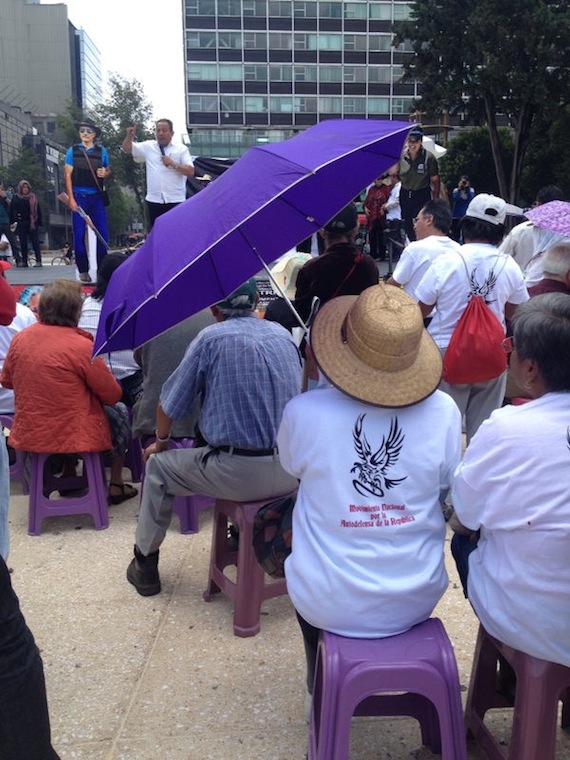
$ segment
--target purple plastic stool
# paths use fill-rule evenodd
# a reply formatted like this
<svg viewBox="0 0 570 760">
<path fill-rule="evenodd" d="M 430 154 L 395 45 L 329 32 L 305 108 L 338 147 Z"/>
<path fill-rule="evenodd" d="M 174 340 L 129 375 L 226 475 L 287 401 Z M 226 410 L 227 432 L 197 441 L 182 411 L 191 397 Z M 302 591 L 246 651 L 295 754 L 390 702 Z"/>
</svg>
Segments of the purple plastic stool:
<svg viewBox="0 0 570 760">
<path fill-rule="evenodd" d="M 570 725 L 570 668 L 565 666 L 536 658 L 510 647 L 491 636 L 480 625 L 476 646 L 465 713 L 466 728 L 476 739 L 490 760 L 554 760 L 555 756 L 558 701 L 563 700 L 561 726 L 567 729 Z M 496 690 L 498 657 L 506 659 L 516 673 L 515 701 L 510 747 L 508 755 L 484 724 L 484 716 L 488 709 L 512 707 L 512 703 Z"/>
<path fill-rule="evenodd" d="M 40 453 L 31 453 L 31 462 L 29 506 L 29 522 L 28 531 L 29 535 L 40 535 L 42 522 L 45 517 L 63 516 L 79 514 L 92 514 L 97 531 L 109 527 L 108 508 L 108 493 L 104 465 L 103 454 L 98 452 L 86 452 L 77 454 L 83 461 L 83 477 L 54 477 L 45 466 L 47 461 L 52 454 Z M 88 487 L 88 492 L 84 496 L 50 499 L 49 494 L 61 488 L 70 489 L 77 489 Z"/>
<path fill-rule="evenodd" d="M 253 521 L 260 508 L 274 499 L 268 499 L 256 502 L 235 502 L 227 500 L 216 499 L 215 503 L 208 585 L 203 597 L 205 601 L 210 601 L 213 594 L 221 592 L 234 602 L 234 616 L 233 620 L 234 636 L 247 637 L 256 635 L 260 629 L 260 615 L 261 605 L 264 600 L 287 594 L 286 580 L 270 580 L 258 563 L 253 550 Z M 237 551 L 231 551 L 228 547 L 228 519 L 239 529 L 239 541 Z M 224 568 L 233 565 L 237 565 L 237 576 L 235 583 L 224 574 Z"/>
<path fill-rule="evenodd" d="M 20 483 L 24 495 L 29 494 L 29 482 L 28 473 L 26 469 L 26 456 L 25 452 L 12 449 L 15 453 L 16 460 L 10 467 L 10 480 Z M 4 413 L 0 415 L 0 424 L 5 427 L 11 430 L 13 426 L 14 418 L 13 414 Z"/>
<path fill-rule="evenodd" d="M 434 617 L 399 635 L 381 639 L 358 639 L 341 637 L 323 630 L 318 651 L 309 733 L 309 760 L 346 760 L 349 755 L 351 716 L 412 716 L 420 722 L 423 743 L 429 745 L 434 752 L 441 752 L 443 760 L 466 760 L 467 755 L 458 672 L 453 648 L 440 620 Z"/>
<path fill-rule="evenodd" d="M 173 512 L 178 515 L 180 526 L 180 532 L 183 534 L 194 534 L 199 532 L 199 517 L 201 512 L 209 508 L 213 505 L 214 501 L 213 497 L 201 494 L 193 494 L 184 496 L 175 496 L 173 503 Z M 194 448 L 196 441 L 192 438 L 184 438 L 180 439 L 171 439 L 171 446 L 173 449 L 180 448 Z M 155 441 L 155 437 L 146 437 L 141 448 L 141 459 L 143 464 L 141 478 L 144 487 L 144 458 L 142 455 L 142 450 Z"/>
</svg>

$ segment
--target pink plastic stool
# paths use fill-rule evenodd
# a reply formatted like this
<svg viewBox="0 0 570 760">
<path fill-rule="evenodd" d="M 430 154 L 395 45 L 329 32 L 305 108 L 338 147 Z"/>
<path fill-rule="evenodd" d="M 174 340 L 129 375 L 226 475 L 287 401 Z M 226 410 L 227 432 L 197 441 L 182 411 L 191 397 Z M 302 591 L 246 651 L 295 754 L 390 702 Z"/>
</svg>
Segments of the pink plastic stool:
<svg viewBox="0 0 570 760">
<path fill-rule="evenodd" d="M 183 534 L 194 534 L 199 532 L 199 517 L 202 511 L 208 509 L 213 505 L 214 501 L 213 497 L 201 494 L 193 494 L 185 496 L 175 496 L 173 503 L 173 512 L 178 515 L 180 526 L 180 532 Z M 194 448 L 195 440 L 191 438 L 183 438 L 181 439 L 171 439 L 171 448 Z M 144 488 L 144 475 L 145 471 L 144 464 L 143 449 L 155 441 L 155 437 L 146 437 L 141 448 L 141 459 L 143 464 L 142 469 L 141 478 Z"/>
<path fill-rule="evenodd" d="M 480 625 L 476 646 L 465 713 L 466 727 L 479 743 L 490 760 L 554 760 L 555 754 L 558 701 L 563 700 L 561 726 L 567 729 L 570 725 L 570 668 L 533 657 L 510 647 L 491 636 Z M 515 703 L 509 753 L 507 754 L 484 724 L 484 716 L 489 709 L 511 707 L 512 703 L 496 691 L 498 662 L 501 655 L 515 671 L 516 679 Z"/>
<path fill-rule="evenodd" d="M 25 452 L 20 451 L 13 449 L 16 458 L 14 463 L 10 467 L 10 480 L 20 483 L 24 495 L 29 494 L 29 480 L 26 468 L 26 456 Z M 14 414 L 0 414 L 0 424 L 8 429 L 12 429 L 14 420 Z"/>
<path fill-rule="evenodd" d="M 441 752 L 443 760 L 466 760 L 467 754 L 458 673 L 453 649 L 440 619 L 432 618 L 399 635 L 380 639 L 357 639 L 341 637 L 324 631 L 319 644 L 309 734 L 309 760 L 346 760 L 349 755 L 350 726 L 353 715 L 380 716 L 408 716 L 416 718 L 420 723 L 423 743 L 429 745 L 434 752 Z"/>
<path fill-rule="evenodd" d="M 260 610 L 263 601 L 287 593 L 286 580 L 271 581 L 257 562 L 253 549 L 253 521 L 259 509 L 273 499 L 255 502 L 235 502 L 227 500 L 216 499 L 215 503 L 208 585 L 202 597 L 209 602 L 213 594 L 221 592 L 234 601 L 234 617 L 233 622 L 234 636 L 247 637 L 256 635 L 260 629 Z M 238 551 L 231 551 L 228 547 L 228 523 L 229 519 L 239 529 Z M 224 573 L 224 568 L 232 565 L 237 565 L 237 575 L 236 582 L 231 581 Z"/>
<path fill-rule="evenodd" d="M 45 466 L 51 454 L 41 453 L 31 453 L 31 462 L 29 506 L 29 522 L 28 531 L 29 535 L 40 535 L 42 522 L 46 517 L 63 516 L 78 514 L 92 514 L 97 531 L 109 527 L 107 485 L 104 467 L 103 453 L 94 452 L 77 453 L 83 461 L 83 477 L 66 477 L 54 478 Z M 50 499 L 48 494 L 61 488 L 70 489 L 78 489 L 84 487 L 89 488 L 84 496 Z"/>
</svg>

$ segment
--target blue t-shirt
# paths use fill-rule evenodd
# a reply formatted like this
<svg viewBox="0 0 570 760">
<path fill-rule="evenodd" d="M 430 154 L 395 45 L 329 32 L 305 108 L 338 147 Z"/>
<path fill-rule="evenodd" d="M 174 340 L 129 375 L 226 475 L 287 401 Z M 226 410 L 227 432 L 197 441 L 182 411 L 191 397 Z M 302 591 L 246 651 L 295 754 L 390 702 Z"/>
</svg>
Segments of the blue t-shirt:
<svg viewBox="0 0 570 760">
<path fill-rule="evenodd" d="M 98 192 L 97 189 L 91 186 L 76 186 L 73 182 L 73 188 L 78 192 L 86 194 L 92 194 Z M 100 148 L 101 152 L 101 163 L 102 167 L 107 168 L 109 165 L 109 160 L 108 153 L 105 147 L 101 146 Z M 66 151 L 65 164 L 70 166 L 74 166 L 73 155 L 74 146 L 72 146 Z M 85 149 L 88 156 L 92 149 Z M 82 147 L 81 143 L 77 144 L 77 147 Z"/>
</svg>

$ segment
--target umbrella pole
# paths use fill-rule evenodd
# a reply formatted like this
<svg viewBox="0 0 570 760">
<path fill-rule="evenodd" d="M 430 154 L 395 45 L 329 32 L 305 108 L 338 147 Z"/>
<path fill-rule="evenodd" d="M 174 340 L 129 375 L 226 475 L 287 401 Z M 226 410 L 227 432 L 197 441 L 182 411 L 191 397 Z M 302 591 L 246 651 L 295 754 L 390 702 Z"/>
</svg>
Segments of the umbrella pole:
<svg viewBox="0 0 570 760">
<path fill-rule="evenodd" d="M 280 293 L 289 306 L 303 331 L 307 334 L 308 329 L 293 305 L 273 276 L 268 266 L 259 255 L 256 250 L 255 252 L 264 269 L 268 275 L 275 290 Z"/>
</svg>

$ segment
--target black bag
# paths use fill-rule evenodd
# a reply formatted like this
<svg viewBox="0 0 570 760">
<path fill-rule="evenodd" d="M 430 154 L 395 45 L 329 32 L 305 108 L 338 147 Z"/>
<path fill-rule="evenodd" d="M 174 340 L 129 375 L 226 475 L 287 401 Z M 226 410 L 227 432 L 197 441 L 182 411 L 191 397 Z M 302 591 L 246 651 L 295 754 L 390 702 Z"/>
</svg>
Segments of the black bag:
<svg viewBox="0 0 570 760">
<path fill-rule="evenodd" d="M 283 497 L 262 507 L 258 512 L 254 520 L 253 531 L 253 548 L 258 562 L 266 574 L 274 578 L 285 578 L 284 563 L 291 552 L 292 540 L 292 516 L 297 494 Z"/>
</svg>

